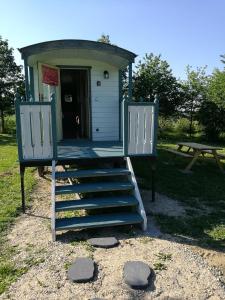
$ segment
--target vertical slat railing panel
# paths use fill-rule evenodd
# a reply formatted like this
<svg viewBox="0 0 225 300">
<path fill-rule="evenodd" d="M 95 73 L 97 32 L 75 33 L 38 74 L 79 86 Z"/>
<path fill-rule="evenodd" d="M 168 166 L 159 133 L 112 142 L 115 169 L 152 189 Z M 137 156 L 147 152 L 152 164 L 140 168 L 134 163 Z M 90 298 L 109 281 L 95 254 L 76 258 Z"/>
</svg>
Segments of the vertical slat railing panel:
<svg viewBox="0 0 225 300">
<path fill-rule="evenodd" d="M 152 117 L 154 112 L 153 111 L 153 107 L 151 107 L 151 113 L 147 113 L 147 109 L 145 107 L 145 136 L 144 147 L 144 151 L 145 153 L 148 152 L 152 153 L 152 143 L 153 129 L 152 122 L 153 124 Z"/>
<path fill-rule="evenodd" d="M 41 113 L 41 107 L 40 105 L 36 105 L 32 107 L 30 107 L 31 125 L 31 129 L 33 140 L 33 148 L 34 152 L 33 156 L 38 159 L 42 158 L 43 156 L 43 147 L 41 141 L 42 132 L 40 131 L 42 130 L 41 125 L 41 117 L 40 119 Z"/>
<path fill-rule="evenodd" d="M 130 102 L 124 101 L 124 155 L 127 156 L 151 155 L 155 155 L 156 151 L 156 141 L 157 119 L 157 102 Z"/>
<path fill-rule="evenodd" d="M 52 159 L 56 157 L 57 155 L 56 132 L 56 124 L 53 124 L 56 122 L 54 105 L 55 107 L 55 101 L 54 99 L 50 102 L 21 102 L 17 99 L 16 104 L 17 126 L 17 136 L 19 152 L 19 157 L 20 161 L 33 160 Z"/>
<path fill-rule="evenodd" d="M 24 106 L 23 105 L 20 109 L 20 116 L 21 128 L 22 146 L 23 158 L 26 159 L 32 157 L 33 157 L 34 153 L 33 151 L 32 132 L 28 129 L 31 127 L 30 112 L 30 106 L 28 105 Z"/>
<path fill-rule="evenodd" d="M 43 140 L 43 156 L 46 157 L 50 158 L 53 157 L 53 153 L 52 146 L 53 148 L 52 137 L 52 131 L 51 129 L 52 125 L 51 114 L 51 107 L 49 106 L 45 106 L 47 107 L 41 107 L 42 116 L 43 128 L 42 136 Z"/>
</svg>

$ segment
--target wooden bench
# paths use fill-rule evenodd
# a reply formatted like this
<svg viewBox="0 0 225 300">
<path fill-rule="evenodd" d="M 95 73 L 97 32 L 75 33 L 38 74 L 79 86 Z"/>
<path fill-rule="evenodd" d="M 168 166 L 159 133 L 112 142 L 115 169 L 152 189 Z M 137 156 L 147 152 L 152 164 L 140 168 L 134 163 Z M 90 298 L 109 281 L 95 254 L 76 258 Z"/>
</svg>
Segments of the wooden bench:
<svg viewBox="0 0 225 300">
<path fill-rule="evenodd" d="M 221 159 L 225 159 L 225 155 L 223 154 L 221 154 L 217 152 L 217 156 Z M 202 150 L 202 153 L 211 154 L 212 154 L 212 150 Z"/>
<path fill-rule="evenodd" d="M 190 154 L 175 150 L 171 149 L 166 149 L 166 151 L 167 151 L 174 154 L 179 155 L 186 158 L 190 158 L 194 157 Z"/>
</svg>

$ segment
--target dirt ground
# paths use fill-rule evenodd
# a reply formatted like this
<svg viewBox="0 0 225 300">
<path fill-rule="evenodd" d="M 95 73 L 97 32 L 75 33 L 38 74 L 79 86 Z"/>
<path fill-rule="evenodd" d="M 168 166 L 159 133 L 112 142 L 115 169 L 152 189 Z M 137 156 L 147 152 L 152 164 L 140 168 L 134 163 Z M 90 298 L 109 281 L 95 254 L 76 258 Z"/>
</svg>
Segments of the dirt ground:
<svg viewBox="0 0 225 300">
<path fill-rule="evenodd" d="M 58 236 L 57 242 L 52 243 L 50 228 L 50 180 L 40 179 L 33 193 L 33 204 L 26 214 L 19 217 L 8 236 L 9 243 L 18 249 L 17 255 L 13 258 L 18 266 L 30 266 L 28 271 L 12 284 L 8 291 L 1 295 L 0 299 L 22 299 L 38 300 L 55 299 L 76 299 L 81 300 L 98 298 L 103 299 L 208 299 L 212 300 L 225 299 L 225 289 L 221 277 L 221 272 L 214 267 L 218 265 L 223 268 L 225 263 L 224 256 L 195 247 L 179 243 L 169 235 L 162 234 L 150 215 L 148 229 L 144 235 L 138 228 L 127 227 L 114 229 L 100 229 L 88 231 L 63 233 Z M 130 289 L 123 281 L 123 265 L 130 260 L 140 260 L 148 264 L 152 270 L 149 287 L 146 291 Z M 94 280 L 89 283 L 72 283 L 67 278 L 67 268 L 78 257 L 88 257 L 93 258 L 97 266 L 97 270 Z M 160 206 L 165 213 L 180 215 L 184 214 L 184 210 L 176 201 L 157 194 L 157 202 L 153 204 L 150 201 L 150 194 L 147 190 L 142 192 L 147 211 L 154 212 L 158 211 Z M 87 238 L 99 236 L 116 236 L 120 242 L 118 247 L 110 249 L 93 248 L 85 242 Z"/>
</svg>

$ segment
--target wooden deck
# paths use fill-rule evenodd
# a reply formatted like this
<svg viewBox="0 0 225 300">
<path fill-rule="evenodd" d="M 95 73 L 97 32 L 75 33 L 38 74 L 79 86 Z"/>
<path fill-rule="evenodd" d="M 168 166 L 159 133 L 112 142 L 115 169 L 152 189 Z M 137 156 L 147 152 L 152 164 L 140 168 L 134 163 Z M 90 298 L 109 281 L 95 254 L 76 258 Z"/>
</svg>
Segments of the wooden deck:
<svg viewBox="0 0 225 300">
<path fill-rule="evenodd" d="M 118 157 L 122 157 L 124 156 L 123 151 L 123 146 L 122 142 L 109 141 L 105 142 L 106 141 L 101 141 L 95 142 L 97 141 L 81 140 L 64 140 L 59 143 L 57 148 L 58 154 L 57 156 L 59 160 L 80 159 L 103 158 Z"/>
</svg>

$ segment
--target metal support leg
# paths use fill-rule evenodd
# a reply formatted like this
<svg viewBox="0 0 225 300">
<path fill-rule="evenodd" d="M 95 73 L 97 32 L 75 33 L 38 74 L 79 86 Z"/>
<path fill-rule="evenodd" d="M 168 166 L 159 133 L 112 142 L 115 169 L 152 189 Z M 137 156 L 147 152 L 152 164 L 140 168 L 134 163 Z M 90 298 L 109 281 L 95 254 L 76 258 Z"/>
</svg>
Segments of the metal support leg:
<svg viewBox="0 0 225 300">
<path fill-rule="evenodd" d="M 20 164 L 20 174 L 21 188 L 21 192 L 22 206 L 22 210 L 24 214 L 26 209 L 25 202 L 25 193 L 24 184 L 24 180 L 25 168 L 24 166 Z"/>
<path fill-rule="evenodd" d="M 152 173 L 151 171 L 152 175 L 152 189 L 151 187 L 152 193 L 152 202 L 156 201 L 155 200 L 155 170 L 156 168 L 154 163 L 152 163 L 151 168 Z"/>
</svg>

